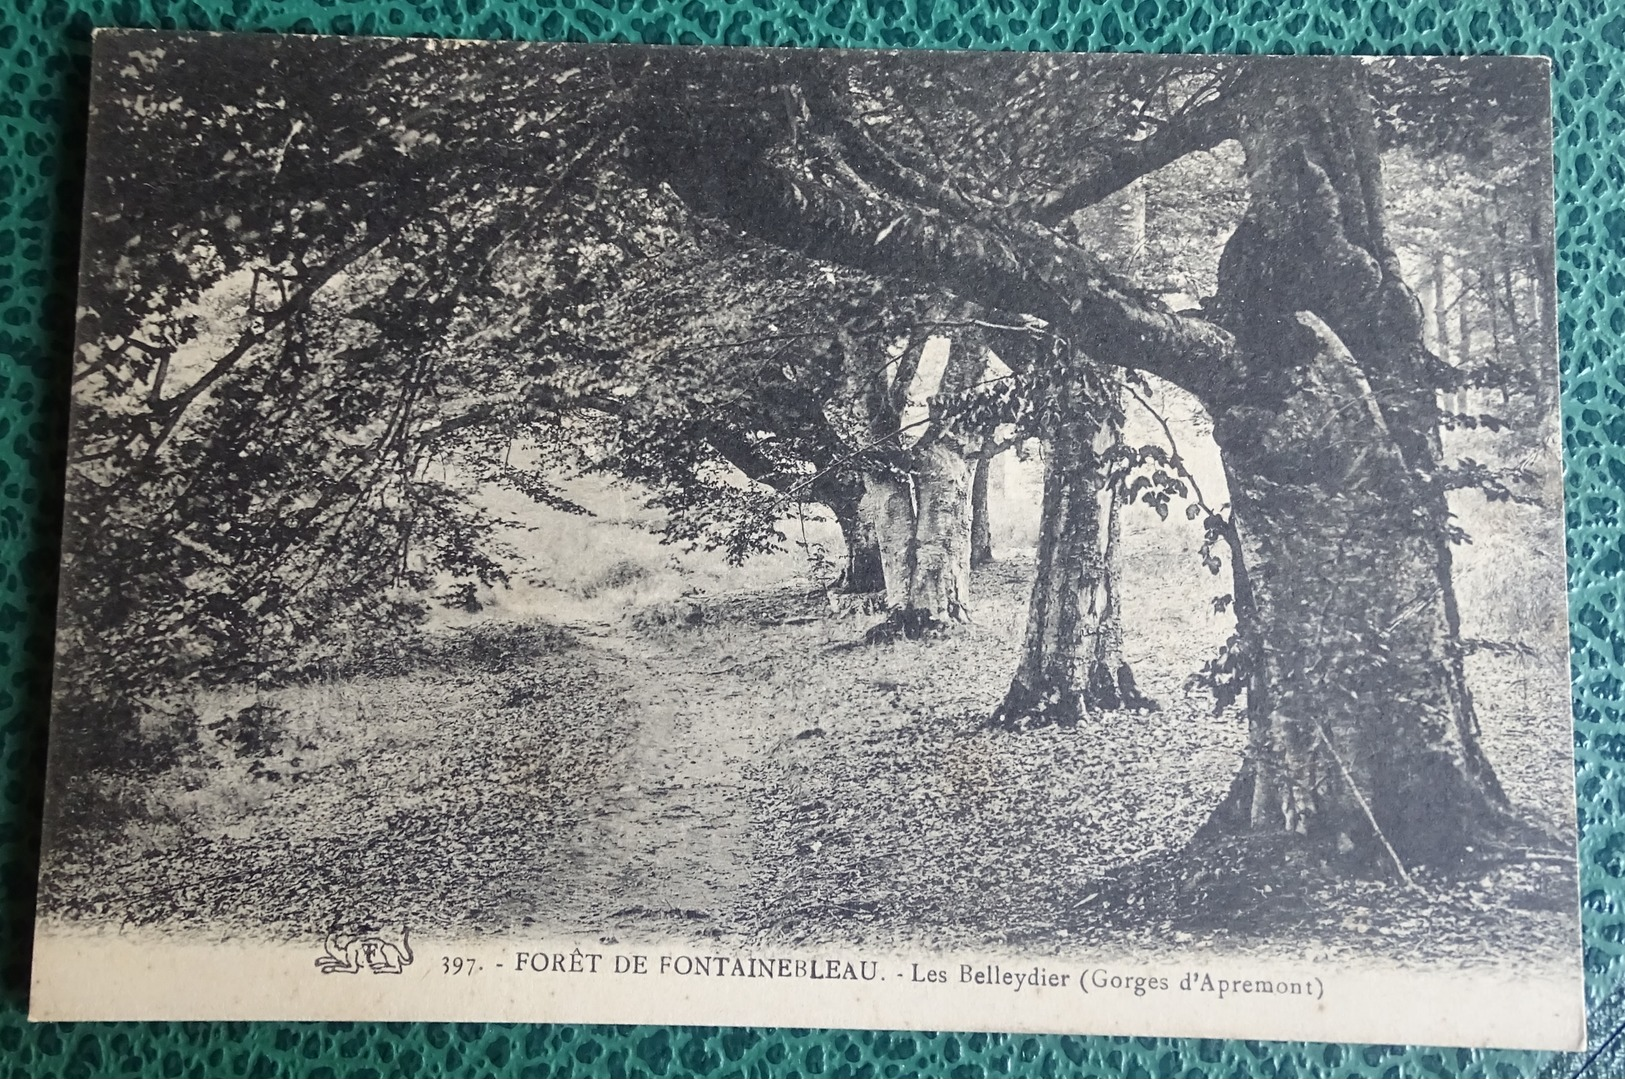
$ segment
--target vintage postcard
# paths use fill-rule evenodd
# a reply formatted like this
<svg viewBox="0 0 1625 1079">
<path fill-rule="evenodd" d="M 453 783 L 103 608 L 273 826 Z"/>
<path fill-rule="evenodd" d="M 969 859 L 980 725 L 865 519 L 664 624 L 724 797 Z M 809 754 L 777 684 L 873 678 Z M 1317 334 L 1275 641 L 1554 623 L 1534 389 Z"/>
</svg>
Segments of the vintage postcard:
<svg viewBox="0 0 1625 1079">
<path fill-rule="evenodd" d="M 55 705 L 32 1009 L 36 1019 L 507 1019 L 1081 1032 L 1577 1048 L 1583 1037 L 1559 439 L 1548 68 L 1543 60 L 1172 57 L 662 48 L 102 31 L 95 52 Z"/>
</svg>

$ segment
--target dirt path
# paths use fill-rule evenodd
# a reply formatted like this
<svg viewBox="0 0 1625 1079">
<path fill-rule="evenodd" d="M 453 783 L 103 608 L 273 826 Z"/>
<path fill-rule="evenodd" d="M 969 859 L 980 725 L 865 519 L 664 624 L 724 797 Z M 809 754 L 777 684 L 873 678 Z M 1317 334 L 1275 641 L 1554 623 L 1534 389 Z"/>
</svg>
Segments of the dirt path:
<svg viewBox="0 0 1625 1079">
<path fill-rule="evenodd" d="M 1049 728 L 1014 738 L 985 726 L 1020 641 L 1029 568 L 1013 561 L 982 571 L 978 622 L 931 641 L 860 647 L 864 620 L 835 618 L 804 592 L 789 589 L 713 595 L 662 622 L 640 607 L 620 622 L 512 622 L 447 636 L 415 664 L 340 681 L 215 693 L 204 718 L 230 717 L 253 701 L 276 747 L 249 755 L 205 730 L 192 754 L 158 777 L 102 777 L 140 810 L 140 825 L 87 846 L 44 880 L 61 916 L 309 940 L 339 915 L 451 934 L 745 944 L 1071 948 L 1093 940 L 1155 946 L 1188 911 L 1165 905 L 1162 925 L 1135 907 L 1132 934 L 1088 904 L 1114 869 L 1158 857 L 1194 833 L 1223 794 L 1245 748 L 1245 723 L 1183 690 L 1189 665 L 1168 648 L 1133 656 L 1144 687 L 1165 704 L 1156 714 L 1102 714 L 1076 729 Z M 1314 895 L 1303 927 L 1270 921 L 1269 936 L 1335 943 L 1348 954 L 1416 950 L 1426 929 L 1428 954 L 1482 955 L 1487 925 L 1509 954 L 1536 941 L 1573 942 L 1572 906 L 1549 907 L 1546 893 L 1573 898 L 1571 870 L 1545 864 L 1557 886 L 1516 865 L 1420 905 L 1376 884 Z M 1517 717 L 1486 709 L 1486 742 L 1508 759 L 1529 755 L 1533 734 Z M 1155 610 L 1138 621 L 1152 640 L 1189 640 L 1206 626 L 1159 620 Z M 1371 911 L 1400 911 L 1380 924 Z"/>
<path fill-rule="evenodd" d="M 1061 875 L 1085 879 L 1140 853 L 1160 835 L 1189 832 L 1195 823 L 1170 818 L 1220 795 L 1229 759 L 1214 762 L 1212 791 L 1194 792 L 1181 764 L 1211 751 L 1212 731 L 1185 707 L 1102 725 L 1085 738 L 1065 731 L 1013 740 L 983 729 L 1019 633 L 1027 576 L 1024 563 L 985 572 L 981 621 L 939 641 L 852 650 L 863 621 L 811 617 L 804 597 L 781 593 L 711 597 L 700 621 L 646 628 L 581 621 L 563 625 L 581 644 L 572 661 L 597 668 L 617 707 L 619 730 L 594 783 L 572 793 L 582 811 L 542 844 L 510 911 L 516 921 L 583 935 L 731 938 L 849 932 L 853 918 L 875 936 L 916 934 L 918 917 L 980 933 L 1036 880 Z M 1125 776 L 1142 774 L 1144 796 L 1121 797 Z M 1171 699 L 1173 688 L 1147 663 L 1148 685 Z"/>
<path fill-rule="evenodd" d="M 738 700 L 748 695 L 748 667 L 699 642 L 649 638 L 601 623 L 569 626 L 607 669 L 618 673 L 633 730 L 605 772 L 610 782 L 588 800 L 596 807 L 568 842 L 567 858 L 593 887 L 572 889 L 548 919 L 583 930 L 727 935 L 734 926 L 733 911 L 750 885 L 754 847 L 747 776 L 772 733 L 757 721 L 761 714 Z"/>
</svg>

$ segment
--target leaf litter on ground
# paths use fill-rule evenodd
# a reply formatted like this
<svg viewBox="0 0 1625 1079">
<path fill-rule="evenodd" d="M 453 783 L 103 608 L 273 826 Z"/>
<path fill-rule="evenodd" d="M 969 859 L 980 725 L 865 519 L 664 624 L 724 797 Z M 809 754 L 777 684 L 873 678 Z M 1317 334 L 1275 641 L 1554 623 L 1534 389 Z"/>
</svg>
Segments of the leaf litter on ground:
<svg viewBox="0 0 1625 1079">
<path fill-rule="evenodd" d="M 281 718 L 280 750 L 251 758 L 204 736 L 194 756 L 157 777 L 86 776 L 142 806 L 123 835 L 62 860 L 44 881 L 68 916 L 118 912 L 124 924 L 305 938 L 348 914 L 449 934 L 561 933 L 800 945 L 1008 947 L 1057 953 L 1110 945 L 1150 952 L 1236 945 L 1330 957 L 1382 955 L 1410 963 L 1483 954 L 1486 940 L 1512 950 L 1571 944 L 1573 905 L 1560 900 L 1572 866 L 1509 863 L 1472 880 L 1424 880 L 1418 890 L 1309 871 L 1269 852 L 1194 858 L 1186 845 L 1222 796 L 1246 749 L 1245 720 L 1186 687 L 1193 635 L 1222 641 L 1223 627 L 1192 625 L 1145 595 L 1129 660 L 1161 711 L 1093 714 L 1078 726 L 1010 733 L 986 725 L 1015 664 L 1032 564 L 1012 558 L 978 571 L 976 621 L 929 640 L 858 646 L 872 617 L 833 614 L 823 592 L 797 584 L 679 600 L 675 608 L 634 612 L 617 625 L 486 624 L 427 651 L 303 685 L 199 694 L 199 714 L 228 714 L 254 701 Z M 1470 662 L 1479 685 L 1513 688 L 1485 696 L 1485 742 L 1515 799 L 1547 796 L 1562 779 L 1512 657 L 1478 654 Z"/>
</svg>

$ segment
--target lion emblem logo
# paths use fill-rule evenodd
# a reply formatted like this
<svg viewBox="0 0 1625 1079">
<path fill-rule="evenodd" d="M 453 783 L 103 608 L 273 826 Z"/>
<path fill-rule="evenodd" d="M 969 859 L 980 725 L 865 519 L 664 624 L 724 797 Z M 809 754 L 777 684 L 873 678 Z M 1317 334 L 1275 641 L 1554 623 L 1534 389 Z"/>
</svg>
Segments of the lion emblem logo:
<svg viewBox="0 0 1625 1079">
<path fill-rule="evenodd" d="M 376 974 L 400 974 L 413 960 L 408 928 L 404 924 L 398 938 L 383 935 L 376 926 L 363 925 L 352 932 L 336 927 L 330 930 L 324 940 L 325 954 L 315 959 L 315 964 L 324 974 L 341 973 L 356 973 L 366 968 Z"/>
</svg>

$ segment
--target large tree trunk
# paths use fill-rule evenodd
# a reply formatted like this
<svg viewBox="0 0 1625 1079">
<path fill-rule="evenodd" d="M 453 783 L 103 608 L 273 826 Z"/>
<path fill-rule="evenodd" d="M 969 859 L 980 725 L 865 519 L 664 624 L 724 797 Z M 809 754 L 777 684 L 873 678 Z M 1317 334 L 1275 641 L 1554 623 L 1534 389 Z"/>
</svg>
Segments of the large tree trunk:
<svg viewBox="0 0 1625 1079">
<path fill-rule="evenodd" d="M 1022 730 L 1052 724 L 1075 725 L 1091 711 L 1156 710 L 1156 703 L 1141 693 L 1123 653 L 1121 578 L 1121 503 L 1103 475 L 1102 456 L 1121 439 L 1118 427 L 1091 422 L 1106 411 L 1098 401 L 1090 402 L 1074 379 L 1056 392 L 1047 426 L 1044 499 L 1034 580 L 1021 658 L 1005 698 L 992 717 L 993 725 Z"/>
<path fill-rule="evenodd" d="M 1233 507 L 1251 584 L 1251 660 L 1261 667 L 1252 683 L 1253 753 L 1215 824 L 1225 831 L 1293 831 L 1380 864 L 1395 856 L 1407 864 L 1434 863 L 1472 844 L 1498 816 L 1504 800 L 1478 745 L 1470 703 L 1453 668 L 1460 641 L 1441 580 L 1433 523 L 1424 510 L 1428 494 L 1381 423 L 1367 378 L 1337 336 L 1315 316 L 1304 311 L 1297 346 L 1304 366 L 1300 386 L 1266 416 L 1235 409 L 1217 420 L 1215 435 L 1228 459 Z"/>
<path fill-rule="evenodd" d="M 1128 669 L 1123 656 L 1124 637 L 1119 592 L 1119 578 L 1121 570 L 1121 500 L 1109 492 L 1103 532 L 1101 538 L 1103 573 L 1100 594 L 1099 629 L 1095 641 L 1095 651 L 1090 667 L 1086 697 L 1091 710 L 1116 710 L 1122 706 L 1122 696 L 1118 683 L 1118 668 Z"/>
<path fill-rule="evenodd" d="M 1109 525 L 1113 495 L 1102 474 L 1100 457 L 1115 437 L 1106 425 L 1091 422 L 1092 410 L 1076 378 L 1064 375 L 1052 399 L 1046 441 L 1044 496 L 1035 575 L 1021 657 L 1007 694 L 990 721 L 1008 729 L 1026 729 L 1054 724 L 1076 725 L 1088 711 L 1086 696 L 1089 677 L 1096 660 L 1101 613 L 1105 609 L 1106 569 L 1102 540 Z"/>
<path fill-rule="evenodd" d="M 870 357 L 848 375 L 862 420 L 874 445 L 890 444 L 891 470 L 867 473 L 861 515 L 877 537 L 889 617 L 868 634 L 872 641 L 920 637 L 954 623 L 970 621 L 970 576 L 972 536 L 972 477 L 961 435 L 931 416 L 932 400 L 953 395 L 976 378 L 985 363 L 983 349 L 952 341 L 942 353 L 940 337 L 916 332 L 913 344 L 894 362 L 876 364 Z M 937 340 L 936 364 L 922 362 L 932 341 Z M 910 419 L 915 412 L 926 416 L 924 424 Z"/>
<path fill-rule="evenodd" d="M 1378 868 L 1454 862 L 1504 822 L 1505 798 L 1479 746 L 1477 724 L 1466 685 L 1445 525 L 1448 512 L 1438 474 L 1437 406 L 1423 341 L 1421 306 L 1402 280 L 1383 225 L 1381 180 L 1369 100 L 1355 68 L 1340 79 L 1299 69 L 1258 88 L 1256 119 L 1242 135 L 1253 186 L 1251 207 L 1223 255 L 1220 303 L 1233 315 L 1247 391 L 1214 401 L 1215 436 L 1225 460 L 1253 609 L 1242 617 L 1247 653 L 1259 668 L 1251 690 L 1252 751 L 1234 787 L 1207 829 L 1222 832 L 1292 832 Z"/>
</svg>

